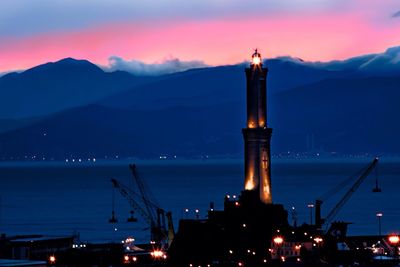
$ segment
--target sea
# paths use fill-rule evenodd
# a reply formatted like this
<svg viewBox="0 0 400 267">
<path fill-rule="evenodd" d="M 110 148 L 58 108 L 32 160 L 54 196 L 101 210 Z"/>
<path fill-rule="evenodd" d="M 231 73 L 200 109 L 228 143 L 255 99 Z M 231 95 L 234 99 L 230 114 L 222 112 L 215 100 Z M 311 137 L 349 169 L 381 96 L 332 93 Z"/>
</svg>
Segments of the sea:
<svg viewBox="0 0 400 267">
<path fill-rule="evenodd" d="M 211 201 L 216 209 L 222 209 L 225 195 L 239 196 L 243 186 L 243 161 L 234 159 L 202 160 L 170 160 L 137 160 L 133 162 L 129 160 L 85 162 L 0 162 L 0 232 L 8 236 L 38 234 L 49 236 L 65 236 L 76 234 L 82 242 L 120 242 L 128 237 L 135 238 L 137 243 L 148 242 L 150 238 L 149 224 L 137 213 L 138 222 L 126 222 L 132 208 L 128 200 L 112 187 L 111 178 L 116 179 L 130 188 L 137 186 L 128 167 L 130 163 L 136 163 L 138 176 L 143 180 L 154 202 L 158 203 L 164 210 L 172 212 L 176 231 L 181 218 L 206 219 Z M 273 202 L 284 205 L 288 212 L 289 223 L 300 225 L 314 220 L 314 208 L 310 206 L 317 199 L 323 196 L 322 215 L 326 216 L 335 206 L 355 181 L 360 170 L 370 163 L 372 159 L 362 158 L 360 159 L 273 159 L 272 164 L 272 186 Z M 377 213 L 382 213 L 381 222 L 381 230 L 383 234 L 400 233 L 400 160 L 381 160 L 375 170 L 351 196 L 344 206 L 340 209 L 335 219 L 352 223 L 349 227 L 349 235 L 378 235 L 379 227 Z M 108 223 L 114 209 L 118 223 Z M 371 192 L 378 182 L 382 192 L 378 193 Z M 341 189 L 336 194 L 332 192 L 339 184 Z"/>
</svg>

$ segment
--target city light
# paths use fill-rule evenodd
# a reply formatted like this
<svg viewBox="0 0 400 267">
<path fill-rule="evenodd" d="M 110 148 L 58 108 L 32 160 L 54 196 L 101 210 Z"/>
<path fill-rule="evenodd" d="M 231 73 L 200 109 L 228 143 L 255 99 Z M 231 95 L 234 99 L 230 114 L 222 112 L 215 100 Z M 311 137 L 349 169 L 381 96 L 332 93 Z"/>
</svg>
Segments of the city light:
<svg viewBox="0 0 400 267">
<path fill-rule="evenodd" d="M 391 244 L 396 245 L 399 243 L 400 239 L 400 237 L 397 235 L 390 235 L 388 239 Z"/>
<path fill-rule="evenodd" d="M 53 264 L 56 262 L 56 259 L 54 255 L 53 255 L 49 257 L 49 261 L 52 265 Z"/>
<path fill-rule="evenodd" d="M 316 237 L 315 239 L 314 237 L 314 241 L 317 243 L 319 243 L 323 241 L 324 240 L 320 237 Z"/>
<path fill-rule="evenodd" d="M 135 239 L 130 237 L 128 237 L 125 241 L 125 243 L 130 243 L 135 241 Z"/>
<path fill-rule="evenodd" d="M 151 252 L 151 256 L 155 258 L 160 258 L 164 256 L 164 252 L 159 250 L 155 250 Z"/>
<path fill-rule="evenodd" d="M 275 244 L 279 245 L 283 243 L 283 238 L 279 236 L 278 236 L 273 239 L 273 240 Z"/>
</svg>

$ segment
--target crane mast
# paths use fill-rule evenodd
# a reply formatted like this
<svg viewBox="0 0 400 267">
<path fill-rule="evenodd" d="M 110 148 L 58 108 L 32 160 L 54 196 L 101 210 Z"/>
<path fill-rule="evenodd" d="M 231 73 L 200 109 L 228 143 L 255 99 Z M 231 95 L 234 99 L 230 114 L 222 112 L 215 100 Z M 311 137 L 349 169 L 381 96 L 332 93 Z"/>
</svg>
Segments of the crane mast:
<svg viewBox="0 0 400 267">
<path fill-rule="evenodd" d="M 360 186 L 363 182 L 375 168 L 377 166 L 378 162 L 378 158 L 374 158 L 374 159 L 366 168 L 361 174 L 355 182 L 340 200 L 335 206 L 328 214 L 324 220 L 321 216 L 321 206 L 323 202 L 321 198 L 316 200 L 315 205 L 315 223 L 317 227 L 317 228 L 321 228 L 323 224 L 329 224 L 337 214 L 342 207 L 343 207 L 353 194 Z"/>
</svg>

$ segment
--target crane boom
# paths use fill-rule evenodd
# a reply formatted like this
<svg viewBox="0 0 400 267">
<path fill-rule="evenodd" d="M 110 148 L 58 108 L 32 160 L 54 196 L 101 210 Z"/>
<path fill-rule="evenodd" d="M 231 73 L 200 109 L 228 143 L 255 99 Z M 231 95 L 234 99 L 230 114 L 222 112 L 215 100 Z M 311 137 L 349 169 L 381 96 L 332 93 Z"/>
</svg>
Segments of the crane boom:
<svg viewBox="0 0 400 267">
<path fill-rule="evenodd" d="M 151 240 L 160 243 L 164 243 L 167 239 L 171 242 L 174 235 L 172 216 L 170 212 L 165 213 L 165 211 L 156 203 L 155 199 L 150 197 L 151 193 L 144 182 L 140 178 L 137 173 L 135 164 L 130 164 L 129 167 L 132 173 L 137 190 L 132 189 L 115 179 L 111 179 L 114 188 L 118 189 L 121 195 L 127 199 L 134 210 L 140 214 L 150 226 L 151 232 Z M 167 218 L 168 222 L 168 231 L 167 229 L 165 219 Z"/>
<path fill-rule="evenodd" d="M 152 205 L 148 202 L 151 202 L 150 197 L 149 197 L 146 189 L 144 183 L 139 177 L 136 170 L 136 165 L 134 164 L 130 164 L 129 167 L 132 173 L 132 175 L 136 183 L 140 193 L 140 196 L 146 209 L 148 214 L 152 217 L 152 222 L 155 223 L 156 214 L 154 214 L 154 209 L 150 206 L 154 206 L 158 211 L 158 205 Z M 153 227 L 155 225 L 154 223 Z"/>
<path fill-rule="evenodd" d="M 113 183 L 114 188 L 118 189 L 122 196 L 126 198 L 129 202 L 133 209 L 137 211 L 146 221 L 150 225 L 151 233 L 151 240 L 155 241 L 160 243 L 168 238 L 167 230 L 165 228 L 165 220 L 164 218 L 165 214 L 164 210 L 160 208 L 150 201 L 145 199 L 141 199 L 146 207 L 147 209 L 144 209 L 139 203 L 139 202 L 135 200 L 134 196 L 138 194 L 120 182 L 115 179 L 111 179 L 112 185 Z M 152 214 L 154 213 L 150 213 L 146 210 L 152 208 L 156 209 L 157 215 L 157 222 Z"/>
<path fill-rule="evenodd" d="M 363 182 L 375 168 L 376 167 L 378 162 L 378 158 L 374 158 L 374 160 L 369 164 L 356 181 L 340 200 L 335 206 L 328 214 L 325 219 L 321 219 L 321 211 L 320 209 L 323 202 L 321 199 L 316 200 L 316 224 L 318 228 L 323 224 L 329 224 L 333 219 L 339 211 L 346 203 Z"/>
<path fill-rule="evenodd" d="M 154 219 L 150 216 L 148 214 L 133 197 L 134 193 L 135 195 L 136 193 L 120 182 L 115 179 L 111 179 L 111 180 L 113 187 L 119 190 L 120 194 L 128 200 L 130 204 L 135 210 L 136 211 L 138 211 L 141 216 L 145 219 L 148 224 L 153 225 L 154 223 Z"/>
</svg>

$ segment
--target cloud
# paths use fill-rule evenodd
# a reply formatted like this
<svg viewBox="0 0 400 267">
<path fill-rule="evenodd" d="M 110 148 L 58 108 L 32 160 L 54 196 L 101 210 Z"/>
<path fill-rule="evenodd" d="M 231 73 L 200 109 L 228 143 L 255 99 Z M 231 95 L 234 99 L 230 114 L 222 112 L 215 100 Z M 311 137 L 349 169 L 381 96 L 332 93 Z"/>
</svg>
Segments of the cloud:
<svg viewBox="0 0 400 267">
<path fill-rule="evenodd" d="M 392 17 L 397 18 L 395 17 L 400 17 L 400 11 L 397 12 L 392 15 Z"/>
<path fill-rule="evenodd" d="M 377 56 L 377 54 L 368 54 L 364 55 L 350 58 L 343 60 L 336 60 L 325 62 L 307 62 L 306 64 L 319 68 L 325 69 L 331 71 L 354 71 L 359 70 L 361 65 L 365 64 Z"/>
<path fill-rule="evenodd" d="M 116 56 L 109 57 L 109 65 L 103 68 L 104 70 L 109 71 L 113 71 L 120 70 L 129 72 L 135 75 L 155 76 L 159 75 L 168 74 L 184 71 L 190 69 L 206 67 L 208 66 L 204 62 L 195 60 L 191 61 L 182 61 L 177 58 L 172 58 L 166 59 L 159 63 L 155 63 L 149 64 L 141 61 L 135 60 L 126 60 L 120 57 Z"/>
<path fill-rule="evenodd" d="M 371 73 L 372 72 L 379 74 L 395 74 L 400 73 L 400 46 L 388 48 L 385 52 L 374 54 L 368 54 L 360 56 L 350 58 L 343 60 L 337 60 L 325 62 L 315 61 L 304 61 L 298 58 L 288 56 L 282 57 L 277 57 L 277 59 L 304 65 L 323 69 L 333 71 L 359 71 Z"/>
<path fill-rule="evenodd" d="M 399 72 L 400 70 L 400 46 L 396 47 L 393 47 L 388 49 L 383 53 L 375 55 L 374 57 L 365 63 L 360 66 L 360 70 L 370 71 L 382 73 L 383 72 L 390 73 L 395 72 Z"/>
</svg>

